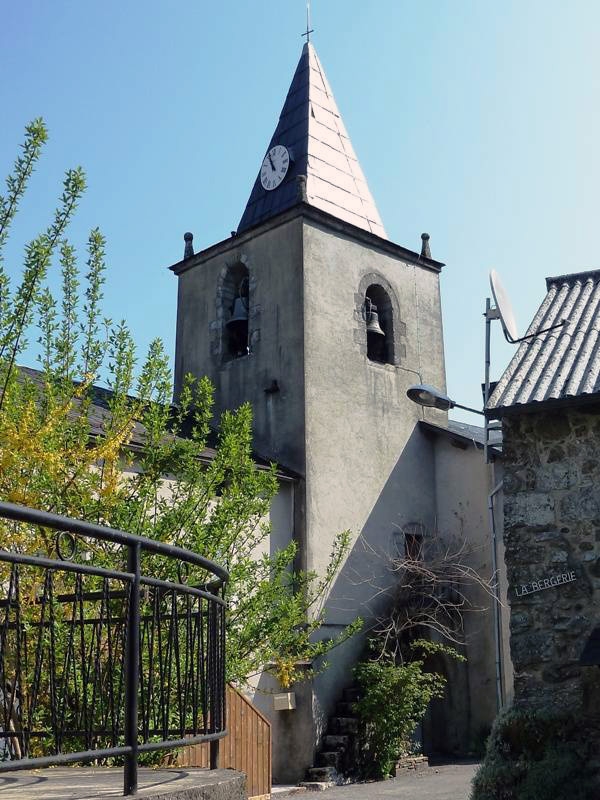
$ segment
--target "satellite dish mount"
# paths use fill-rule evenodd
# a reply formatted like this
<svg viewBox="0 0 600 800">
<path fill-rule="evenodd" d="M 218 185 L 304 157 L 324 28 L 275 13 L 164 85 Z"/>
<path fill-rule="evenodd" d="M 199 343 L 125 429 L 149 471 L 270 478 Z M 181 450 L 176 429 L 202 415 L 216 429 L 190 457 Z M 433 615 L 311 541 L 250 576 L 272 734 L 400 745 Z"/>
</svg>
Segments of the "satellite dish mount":
<svg viewBox="0 0 600 800">
<path fill-rule="evenodd" d="M 495 308 L 491 304 L 490 297 L 486 298 L 486 308 L 484 316 L 486 321 L 484 407 L 486 409 L 490 394 L 490 350 L 491 324 L 492 320 L 500 320 L 505 338 L 509 343 L 514 344 L 529 340 L 541 334 L 563 326 L 567 320 L 563 319 L 558 323 L 525 336 L 519 337 L 516 321 L 510 300 L 502 284 L 496 271 L 492 269 L 489 276 L 492 295 L 495 303 Z M 485 424 L 485 439 L 486 461 L 489 442 L 489 431 L 501 427 L 497 425 L 490 425 L 486 415 Z"/>
<path fill-rule="evenodd" d="M 560 327 L 565 324 L 566 320 L 562 320 L 558 323 L 549 327 L 539 330 L 534 333 L 521 337 L 518 336 L 518 330 L 515 318 L 508 295 L 501 283 L 498 274 L 493 268 L 489 275 L 492 294 L 496 305 L 495 307 L 491 307 L 489 297 L 486 302 L 486 324 L 488 331 L 491 320 L 500 319 L 502 326 L 504 335 L 507 341 L 512 344 L 519 343 L 533 338 L 538 335 Z"/>
</svg>

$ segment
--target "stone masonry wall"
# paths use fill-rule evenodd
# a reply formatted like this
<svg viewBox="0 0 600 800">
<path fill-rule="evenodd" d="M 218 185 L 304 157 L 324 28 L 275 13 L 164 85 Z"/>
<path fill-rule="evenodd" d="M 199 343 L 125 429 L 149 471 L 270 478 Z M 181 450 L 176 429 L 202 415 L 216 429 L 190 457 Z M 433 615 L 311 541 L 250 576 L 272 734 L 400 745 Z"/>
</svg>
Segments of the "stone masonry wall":
<svg viewBox="0 0 600 800">
<path fill-rule="evenodd" d="M 511 611 L 511 653 L 515 671 L 515 704 L 550 711 L 599 714 L 600 669 L 593 667 L 579 668 L 578 661 L 590 631 L 600 623 L 600 408 L 584 411 L 569 410 L 553 413 L 524 414 L 504 418 L 504 501 L 506 561 Z"/>
</svg>

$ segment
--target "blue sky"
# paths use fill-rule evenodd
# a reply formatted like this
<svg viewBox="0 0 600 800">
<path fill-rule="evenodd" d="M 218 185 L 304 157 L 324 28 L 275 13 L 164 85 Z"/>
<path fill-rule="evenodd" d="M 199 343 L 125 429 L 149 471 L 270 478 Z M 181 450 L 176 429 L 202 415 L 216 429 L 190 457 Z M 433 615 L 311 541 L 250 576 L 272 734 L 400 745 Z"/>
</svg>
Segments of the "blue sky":
<svg viewBox="0 0 600 800">
<path fill-rule="evenodd" d="M 519 325 L 524 330 L 545 293 L 544 277 L 600 266 L 600 247 L 597 242 L 600 175 L 600 2 L 590 1 L 492 0 L 312 0 L 314 42 L 391 240 L 417 250 L 422 230 L 431 233 L 432 256 L 445 262 L 442 290 L 449 393 L 459 402 L 479 407 L 483 364 L 483 320 L 489 268 L 497 268 L 512 299 Z M 71 231 L 72 242 L 83 247 L 88 230 L 97 224 L 109 240 L 105 311 L 114 319 L 126 318 L 142 351 L 153 336 L 161 336 L 173 354 L 177 281 L 166 268 L 183 257 L 183 231 L 194 232 L 196 250 L 222 239 L 237 225 L 300 55 L 305 18 L 305 0 L 223 0 L 212 2 L 19 0 L 0 9 L 0 73 L 2 77 L 2 123 L 0 127 L 0 174 L 9 172 L 25 123 L 41 114 L 50 128 L 50 139 L 11 240 L 6 267 L 18 275 L 23 244 L 46 225 L 66 167 L 83 165 L 89 187 Z M 492 376 L 498 377 L 513 352 L 494 327 Z"/>
</svg>

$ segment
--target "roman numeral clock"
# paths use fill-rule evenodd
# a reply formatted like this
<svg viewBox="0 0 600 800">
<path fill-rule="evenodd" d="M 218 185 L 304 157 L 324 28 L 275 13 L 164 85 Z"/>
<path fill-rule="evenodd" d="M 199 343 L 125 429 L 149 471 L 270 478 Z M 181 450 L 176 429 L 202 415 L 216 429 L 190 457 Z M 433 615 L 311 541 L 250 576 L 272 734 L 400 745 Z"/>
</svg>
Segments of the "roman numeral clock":
<svg viewBox="0 0 600 800">
<path fill-rule="evenodd" d="M 267 153 L 262 162 L 260 173 L 261 184 L 264 189 L 268 191 L 274 190 L 282 183 L 289 169 L 291 159 L 289 150 L 283 145 L 274 145 Z"/>
</svg>

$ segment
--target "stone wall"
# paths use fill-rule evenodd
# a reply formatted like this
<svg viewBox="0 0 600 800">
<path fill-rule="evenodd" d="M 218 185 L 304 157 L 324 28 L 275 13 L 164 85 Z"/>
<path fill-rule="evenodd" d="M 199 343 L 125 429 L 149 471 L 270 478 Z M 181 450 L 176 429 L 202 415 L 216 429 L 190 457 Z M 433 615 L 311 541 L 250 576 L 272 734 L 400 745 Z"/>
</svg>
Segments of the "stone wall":
<svg viewBox="0 0 600 800">
<path fill-rule="evenodd" d="M 600 408 L 586 407 L 586 411 L 566 410 L 560 412 L 512 415 L 503 418 L 505 475 L 504 479 L 505 549 L 511 611 L 511 651 L 515 674 L 515 704 L 557 712 L 599 713 L 598 691 L 600 670 L 596 668 L 579 668 L 578 662 L 589 633 L 600 621 Z"/>
</svg>

